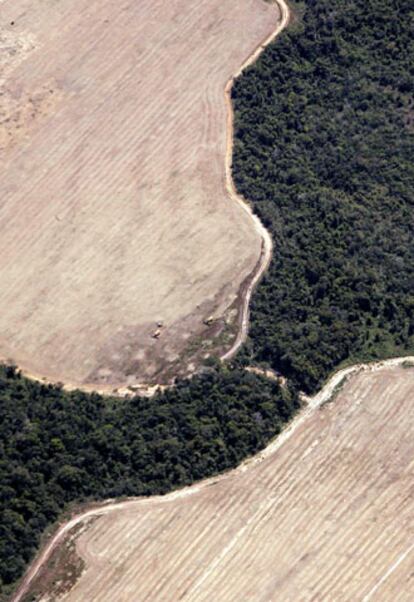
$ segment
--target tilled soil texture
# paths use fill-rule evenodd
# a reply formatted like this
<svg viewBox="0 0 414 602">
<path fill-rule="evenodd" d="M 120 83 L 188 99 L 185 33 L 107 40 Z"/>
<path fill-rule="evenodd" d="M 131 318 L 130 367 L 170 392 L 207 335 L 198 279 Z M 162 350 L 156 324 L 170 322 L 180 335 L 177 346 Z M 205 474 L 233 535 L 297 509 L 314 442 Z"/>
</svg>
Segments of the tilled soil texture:
<svg viewBox="0 0 414 602">
<path fill-rule="evenodd" d="M 406 366 L 372 367 L 349 377 L 334 380 L 326 389 L 333 397 L 314 398 L 288 429 L 258 457 L 227 474 L 162 498 L 125 502 L 119 508 L 109 507 L 77 540 L 77 550 L 86 567 L 80 579 L 70 592 L 60 598 L 59 602 L 101 602 L 147 600 L 219 601 L 366 602 L 411 601 L 414 597 L 414 460 L 414 411 L 414 367 L 407 362 Z"/>
<path fill-rule="evenodd" d="M 29 374 L 74 385 L 91 385 L 100 388 L 168 381 L 179 357 L 184 359 L 176 371 L 184 375 L 195 371 L 194 353 L 201 362 L 219 345 L 231 345 L 238 316 L 234 309 L 240 286 L 254 270 L 261 254 L 262 238 L 250 215 L 227 193 L 225 167 L 227 110 L 224 95 L 225 85 L 250 54 L 278 27 L 278 6 L 258 0 L 243 0 L 236 5 L 228 0 L 158 1 L 69 0 L 51 1 L 3 0 L 0 13 L 0 159 L 2 167 L 0 175 L 0 357 L 18 364 Z"/>
</svg>

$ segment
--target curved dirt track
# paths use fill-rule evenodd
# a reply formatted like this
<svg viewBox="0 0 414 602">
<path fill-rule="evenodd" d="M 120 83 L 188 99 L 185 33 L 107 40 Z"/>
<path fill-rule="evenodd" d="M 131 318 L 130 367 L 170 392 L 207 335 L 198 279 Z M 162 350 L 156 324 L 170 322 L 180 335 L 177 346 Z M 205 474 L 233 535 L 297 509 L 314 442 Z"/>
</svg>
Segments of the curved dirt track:
<svg viewBox="0 0 414 602">
<path fill-rule="evenodd" d="M 289 24 L 290 16 L 289 8 L 284 0 L 275 0 L 280 10 L 280 23 L 276 29 L 244 63 L 227 84 L 224 92 L 228 115 L 227 128 L 227 145 L 225 158 L 226 186 L 229 195 L 235 202 L 239 202 L 245 211 L 247 211 L 262 239 L 262 252 L 259 266 L 252 278 L 246 290 L 240 317 L 240 325 L 236 339 L 230 349 L 220 357 L 224 361 L 234 356 L 247 337 L 249 322 L 249 307 L 252 294 L 260 279 L 270 264 L 273 247 L 271 235 L 243 198 L 237 193 L 232 175 L 232 164 L 234 133 L 234 115 L 231 97 L 231 92 L 234 81 L 241 75 L 243 71 L 255 61 L 266 46 L 274 40 Z"/>
<path fill-rule="evenodd" d="M 223 330 L 225 323 L 235 323 L 234 309 L 241 286 L 256 269 L 262 250 L 261 233 L 240 203 L 229 202 L 225 157 L 228 144 L 223 90 L 231 75 L 262 40 L 274 34 L 277 9 L 261 0 L 243 0 L 235 12 L 232 3 L 208 0 L 164 2 L 156 1 L 66 0 L 41 6 L 28 0 L 4 0 L 0 22 L 6 33 L 11 57 L 6 57 L 7 79 L 1 81 L 1 107 L 9 116 L 5 144 L 0 139 L 0 155 L 7 168 L 0 179 L 1 266 L 0 319 L 0 355 L 43 381 L 67 383 L 69 387 L 91 388 L 109 392 L 116 388 L 171 381 L 174 369 L 183 377 L 194 373 L 193 343 L 203 336 L 213 342 L 219 333 L 207 330 L 203 321 L 213 314 Z M 151 337 L 162 322 L 161 338 Z"/>
<path fill-rule="evenodd" d="M 283 488 L 286 481 L 286 468 L 282 468 L 286 462 L 291 472 L 300 471 L 302 463 L 306 465 L 305 459 L 319 446 L 323 447 L 324 435 L 330 440 L 335 432 L 339 435 L 346 429 L 355 429 L 354 441 L 364 440 L 364 429 L 369 430 L 369 424 L 377 424 L 380 430 L 386 428 L 387 424 L 385 416 L 393 408 L 393 404 L 400 404 L 402 409 L 398 411 L 398 422 L 401 432 L 396 433 L 397 439 L 402 445 L 404 441 L 411 440 L 411 434 L 404 415 L 410 404 L 414 403 L 414 368 L 405 369 L 398 367 L 409 362 L 414 362 L 414 357 L 406 357 L 370 364 L 353 366 L 342 370 L 335 374 L 318 394 L 308 400 L 307 405 L 285 430 L 262 452 L 254 457 L 242 463 L 237 469 L 164 496 L 156 496 L 142 499 L 133 499 L 122 502 L 111 502 L 84 512 L 74 517 L 63 525 L 59 529 L 39 555 L 28 571 L 12 601 L 19 602 L 28 591 L 32 583 L 50 557 L 53 551 L 63 540 L 72 529 L 84 521 L 93 517 L 113 515 L 123 522 L 122 515 L 127 521 L 130 512 L 138 531 L 135 553 L 137 558 L 141 558 L 139 550 L 143 553 L 140 562 L 141 576 L 136 583 L 137 590 L 144 587 L 146 569 L 150 577 L 157 580 L 157 567 L 163 567 L 162 554 L 168 554 L 168 545 L 175 545 L 169 530 L 169 522 L 173 521 L 173 515 L 177 518 L 179 533 L 187 522 L 194 519 L 194 549 L 189 556 L 185 555 L 183 550 L 184 557 L 175 560 L 183 565 L 180 571 L 181 578 L 180 587 L 184 587 L 183 583 L 188 579 L 192 582 L 191 593 L 184 595 L 182 599 L 189 600 L 207 600 L 224 577 L 213 583 L 206 589 L 201 586 L 211 578 L 220 574 L 221 564 L 224 564 L 236 554 L 240 562 L 247 563 L 247 557 L 243 555 L 243 546 L 239 547 L 239 541 L 247 545 L 245 538 L 248 534 L 246 530 L 252 529 L 249 537 L 254 538 L 253 532 L 261 529 L 262 522 L 267 513 L 272 511 L 273 506 L 278 504 L 278 495 L 282 495 Z M 204 511 L 212 512 L 211 521 L 216 518 L 225 521 L 219 529 L 225 529 L 226 516 L 233 521 L 232 506 L 235 502 L 234 496 L 248 497 L 257 489 L 259 494 L 258 501 L 251 500 L 245 510 L 240 509 L 240 514 L 236 531 L 231 530 L 222 542 L 217 541 L 218 548 L 205 564 L 200 558 L 200 574 L 195 581 L 193 577 L 194 567 L 191 563 L 193 556 L 198 554 L 202 555 L 208 540 L 209 546 L 214 543 L 214 531 L 210 535 L 209 518 L 204 529 L 198 534 L 197 520 L 196 516 L 200 515 L 200 520 L 205 520 Z M 346 499 L 351 494 L 339 489 L 335 492 L 335 487 L 333 491 L 327 490 L 319 500 L 321 508 L 331 500 L 332 505 L 338 504 L 338 513 L 342 503 L 351 504 L 345 507 L 350 516 L 344 515 L 343 520 L 348 529 L 347 536 L 352 542 L 354 535 L 357 539 L 355 545 L 361 546 L 361 554 L 364 546 L 370 550 L 375 543 L 377 535 L 372 535 L 374 541 L 364 540 L 364 530 L 359 526 L 358 535 L 352 534 L 352 520 L 356 519 L 353 513 L 356 502 Z M 352 470 L 356 474 L 361 467 L 347 464 L 347 442 L 335 445 L 329 453 L 320 458 L 322 474 L 329 475 L 342 474 L 341 470 L 352 477 Z M 367 557 L 363 556 L 359 578 L 363 583 L 360 597 L 326 597 L 311 597 L 298 592 L 292 597 L 284 597 L 283 600 L 336 600 L 334 602 L 362 600 L 362 591 L 365 596 L 364 600 L 368 601 L 378 582 L 383 576 L 384 571 L 376 579 L 376 573 L 364 577 L 364 571 L 369 573 L 367 566 Z M 145 555 L 144 549 L 139 547 L 148 545 L 143 541 L 139 543 L 140 537 L 139 533 L 142 527 L 142 536 L 145 540 L 146 529 L 141 523 L 142 517 L 153 509 L 155 513 L 149 522 L 156 526 L 159 519 L 160 525 L 155 540 L 150 539 L 157 547 L 157 536 L 159 540 L 158 545 L 162 548 L 161 557 L 154 568 L 152 562 Z M 381 541 L 382 548 L 377 550 L 377 556 L 372 558 L 374 569 L 379 570 L 376 563 L 377 557 L 381 554 L 390 546 L 390 561 L 387 560 L 387 553 L 380 561 L 386 563 L 388 572 L 394 562 L 396 569 L 408 553 L 409 545 L 400 550 L 398 540 L 395 549 L 390 542 Z M 89 549 L 87 542 L 100 538 L 100 532 L 103 536 L 109 528 L 109 523 L 103 529 L 99 522 L 94 524 L 92 540 L 88 539 L 88 532 L 79 539 L 79 551 L 93 566 L 95 561 L 93 547 Z M 384 445 L 384 457 L 377 466 L 379 460 L 374 458 L 375 464 L 371 470 L 377 471 L 398 451 L 398 442 L 396 448 L 388 449 L 387 439 L 368 439 L 361 460 L 367 459 L 367 450 L 372 446 Z M 77 585 L 72 593 L 61 599 L 70 602 L 75 600 L 79 602 L 105 599 L 102 593 L 97 597 L 91 597 L 91 591 L 87 588 L 87 594 L 82 588 L 88 579 L 88 567 L 79 582 L 80 591 Z M 266 487 L 260 494 L 261 473 L 264 469 L 263 466 L 267 466 L 273 476 L 273 490 Z M 390 483 L 398 483 L 403 478 L 399 473 L 399 467 L 398 463 L 391 469 L 387 468 L 386 475 L 391 479 Z M 116 533 L 112 533 L 108 545 L 125 547 L 124 561 L 128 555 L 128 547 L 126 543 L 116 539 Z M 319 414 L 320 406 L 325 406 L 324 412 L 328 412 L 328 416 L 332 414 L 332 421 L 325 435 L 321 432 L 326 426 L 324 419 L 324 414 Z M 298 476 L 292 476 L 287 483 L 287 488 L 283 495 L 289 495 L 289 489 L 298 487 Z M 100 560 L 95 567 L 94 577 L 91 582 L 98 583 L 101 578 L 100 571 L 104 570 Z M 310 490 L 302 490 L 301 494 L 305 498 L 297 497 L 296 503 L 303 504 L 306 500 L 306 496 L 310 495 Z M 194 514 L 187 502 L 188 498 L 197 498 L 198 502 L 193 502 L 197 507 Z M 278 548 L 277 536 L 285 538 L 286 532 L 278 533 L 274 524 L 275 534 L 274 546 Z M 339 465 L 330 468 L 329 463 L 330 453 L 338 460 Z M 272 545 L 267 539 L 270 534 L 268 531 L 262 544 L 271 549 Z M 166 524 L 162 509 L 165 505 L 172 509 L 167 511 L 168 519 Z M 129 597 L 124 591 L 122 599 L 128 602 L 135 599 L 132 593 Z M 228 497 L 225 510 L 216 508 L 215 503 L 224 503 Z M 337 397 L 326 406 L 341 384 L 343 385 Z M 398 515 L 393 514 L 390 509 L 389 521 L 398 521 Z M 364 483 L 364 478 L 369 479 L 364 472 L 358 482 L 358 487 Z M 292 572 L 296 562 L 303 562 L 305 567 L 307 562 L 297 559 L 292 559 Z M 245 485 L 236 487 L 237 494 L 233 490 L 237 483 L 242 484 L 243 479 L 248 479 Z M 116 580 L 121 590 L 117 590 L 116 595 L 121 595 L 122 580 Z M 159 598 L 154 594 L 147 599 L 160 600 L 164 599 L 161 594 Z M 205 506 L 201 506 L 204 494 L 209 498 Z M 231 577 L 233 583 L 237 576 L 231 573 L 226 575 L 226 579 Z M 371 501 L 364 512 L 368 512 L 371 504 L 375 511 L 375 502 Z M 106 549 L 98 554 L 106 557 L 110 550 Z M 400 380 L 403 393 L 402 399 L 398 392 Z M 368 497 L 369 488 L 363 495 L 363 487 L 359 495 Z M 404 458 L 408 458 L 411 450 L 405 450 Z M 290 514 L 291 508 L 287 507 L 282 511 Z M 110 595 L 115 595 L 115 591 L 111 593 L 109 584 L 106 584 Z M 274 600 L 278 599 L 269 595 L 265 600 Z M 379 500 L 381 495 L 385 496 L 385 491 L 377 493 Z M 249 509 L 251 505 L 255 509 L 249 516 Z M 310 582 L 304 582 L 303 587 L 310 587 Z M 190 532 L 187 535 L 189 544 L 192 536 Z M 257 593 L 248 600 L 263 599 L 255 597 Z M 226 600 L 238 599 L 229 595 Z M 324 586 L 329 589 L 330 585 L 328 580 Z M 395 504 L 390 498 L 389 503 L 390 507 Z M 180 516 L 185 522 L 180 526 Z M 315 512 L 320 514 L 321 510 L 314 508 Z M 374 395 L 378 395 L 378 409 L 376 405 L 377 399 Z M 168 562 L 174 562 L 170 555 Z M 281 509 L 280 520 L 284 517 Z M 279 462 L 283 462 L 281 466 L 276 468 Z M 375 598 L 384 601 L 388 598 Z M 275 469 L 270 467 L 274 461 Z M 177 532 L 174 537 L 181 538 Z M 402 464 L 401 470 L 407 470 Z M 280 494 L 278 493 L 280 476 Z M 392 495 L 398 495 L 398 489 Z M 414 531 L 414 522 L 410 528 Z M 330 553 L 339 553 L 337 549 Z M 308 470 L 313 470 L 311 463 Z M 388 531 L 392 527 L 387 527 L 386 538 Z M 403 514 L 403 506 L 399 506 Z M 408 524 L 404 524 L 404 528 L 408 528 Z M 323 487 L 329 487 L 327 482 Z M 372 528 L 367 526 L 367 532 Z M 334 579 L 331 574 L 328 579 Z M 401 503 L 405 500 L 402 495 Z M 110 567 L 105 565 L 108 572 Z M 410 592 L 414 593 L 414 583 L 413 588 Z M 410 486 L 414 487 L 414 480 Z M 329 538 L 324 545 L 328 545 Z M 313 545 L 317 546 L 316 539 Z M 234 566 L 231 571 L 237 570 Z M 244 514 L 248 512 L 249 518 Z M 218 532 L 215 537 L 219 538 Z M 178 550 L 174 548 L 177 555 Z M 155 553 L 156 549 L 150 552 Z M 305 504 L 305 508 L 310 508 Z M 175 569 L 170 576 L 174 574 Z"/>
</svg>

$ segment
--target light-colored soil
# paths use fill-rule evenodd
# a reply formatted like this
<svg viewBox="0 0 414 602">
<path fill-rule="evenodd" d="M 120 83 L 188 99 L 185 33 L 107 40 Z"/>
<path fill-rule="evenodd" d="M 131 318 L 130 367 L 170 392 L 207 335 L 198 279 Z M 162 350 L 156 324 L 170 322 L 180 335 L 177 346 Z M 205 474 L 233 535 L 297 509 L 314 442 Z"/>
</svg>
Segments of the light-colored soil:
<svg viewBox="0 0 414 602">
<path fill-rule="evenodd" d="M 0 159 L 4 168 L 0 176 L 0 356 L 14 362 L 31 374 L 76 385 L 113 386 L 169 381 L 169 368 L 183 357 L 190 373 L 195 369 L 188 348 L 208 334 L 203 318 L 226 316 L 247 277 L 255 270 L 262 251 L 262 233 L 245 210 L 229 195 L 226 179 L 226 106 L 223 91 L 231 76 L 278 26 L 278 6 L 258 0 L 243 0 L 236 5 L 228 0 L 121 1 L 105 0 L 66 0 L 55 1 L 6 0 L 1 4 Z M 160 339 L 150 337 L 162 321 Z M 215 329 L 211 338 L 220 336 L 220 329 Z"/>
<path fill-rule="evenodd" d="M 337 602 L 413 600 L 414 594 L 414 416 L 414 369 L 401 367 L 402 360 L 391 360 L 382 364 L 346 369 L 336 374 L 284 432 L 260 454 L 229 473 L 163 497 L 114 503 L 90 510 L 76 517 L 62 527 L 31 568 L 15 601 L 19 600 L 59 542 L 80 522 L 101 515 L 77 541 L 78 552 L 87 565 L 78 583 L 59 602 L 90 602 L 152 600 L 157 602 L 174 600 L 201 601 L 248 601 Z"/>
</svg>

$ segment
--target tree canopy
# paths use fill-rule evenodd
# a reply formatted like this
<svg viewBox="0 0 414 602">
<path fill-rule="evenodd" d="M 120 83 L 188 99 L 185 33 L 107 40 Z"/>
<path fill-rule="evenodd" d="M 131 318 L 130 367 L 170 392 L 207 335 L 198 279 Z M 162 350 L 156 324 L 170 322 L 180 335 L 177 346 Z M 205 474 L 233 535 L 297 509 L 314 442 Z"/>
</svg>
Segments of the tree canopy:
<svg viewBox="0 0 414 602">
<path fill-rule="evenodd" d="M 331 371 L 345 360 L 371 359 L 410 352 L 414 349 L 414 163 L 414 143 L 412 119 L 414 112 L 414 39 L 412 35 L 414 3 L 391 0 L 306 0 L 302 20 L 283 33 L 236 82 L 232 90 L 235 113 L 235 144 L 233 172 L 237 188 L 251 204 L 273 236 L 275 247 L 271 268 L 252 299 L 251 357 L 266 362 L 309 392 L 315 391 Z"/>
</svg>

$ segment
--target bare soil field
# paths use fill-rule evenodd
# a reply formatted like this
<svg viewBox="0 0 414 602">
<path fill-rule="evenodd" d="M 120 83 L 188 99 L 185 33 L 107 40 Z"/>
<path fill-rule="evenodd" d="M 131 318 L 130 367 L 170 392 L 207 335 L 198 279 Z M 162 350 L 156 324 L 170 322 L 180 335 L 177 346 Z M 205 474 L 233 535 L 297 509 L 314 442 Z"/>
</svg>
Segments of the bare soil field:
<svg viewBox="0 0 414 602">
<path fill-rule="evenodd" d="M 56 585 L 47 588 L 45 574 L 40 571 L 32 584 L 43 602 L 54 600 L 61 602 L 164 601 L 283 601 L 302 602 L 411 601 L 414 596 L 414 368 L 400 366 L 395 360 L 381 366 L 369 366 L 351 375 L 352 368 L 337 374 L 282 434 L 263 452 L 234 471 L 164 497 L 128 501 L 93 509 L 83 515 L 85 521 L 95 521 L 76 538 L 76 548 L 84 568 L 81 576 L 69 592 L 65 583 L 57 583 L 64 596 L 54 595 Z M 79 519 L 75 519 L 64 528 L 79 528 Z"/>
<path fill-rule="evenodd" d="M 262 236 L 249 215 L 229 194 L 225 166 L 227 109 L 223 92 L 230 77 L 276 28 L 280 15 L 277 5 L 257 0 L 203 0 L 189 1 L 133 0 L 3 0 L 0 6 L 0 269 L 0 357 L 17 364 L 29 374 L 67 383 L 99 387 L 132 386 L 144 382 L 168 382 L 180 361 L 183 374 L 193 373 L 196 352 L 208 355 L 215 346 L 229 347 L 236 336 L 230 329 L 240 318 L 239 291 L 257 267 L 262 251 Z M 209 327 L 203 322 L 212 315 L 216 319 Z"/>
</svg>

